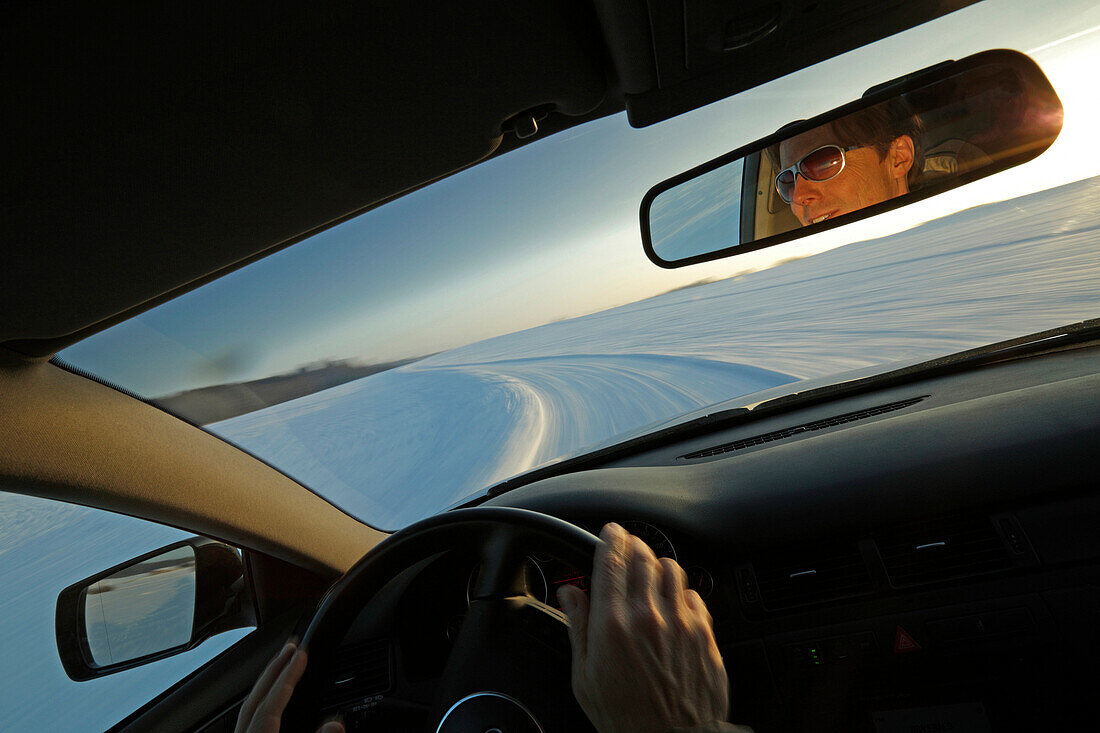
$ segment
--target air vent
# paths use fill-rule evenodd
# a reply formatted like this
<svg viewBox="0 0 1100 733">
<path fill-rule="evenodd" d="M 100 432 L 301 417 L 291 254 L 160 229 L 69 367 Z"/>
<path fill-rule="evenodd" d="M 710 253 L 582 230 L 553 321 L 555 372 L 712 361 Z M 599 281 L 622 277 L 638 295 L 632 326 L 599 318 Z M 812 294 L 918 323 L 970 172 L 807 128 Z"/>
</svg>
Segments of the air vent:
<svg viewBox="0 0 1100 733">
<path fill-rule="evenodd" d="M 389 690 L 391 682 L 390 645 L 388 640 L 382 639 L 362 643 L 342 648 L 333 667 L 330 686 L 324 697 L 323 707 L 327 709 L 361 701 Z"/>
<path fill-rule="evenodd" d="M 989 518 L 984 516 L 972 517 L 945 517 L 906 524 L 895 528 L 876 540 L 892 584 L 896 587 L 916 585 L 1007 570 L 1012 566 L 1009 554 Z"/>
<path fill-rule="evenodd" d="M 800 434 L 820 430 L 906 408 L 920 402 L 928 397 L 927 395 L 917 397 L 839 415 L 726 443 L 710 448 L 680 456 L 683 461 L 709 457 L 788 438 Z"/>
<path fill-rule="evenodd" d="M 778 610 L 867 594 L 873 590 L 869 573 L 856 543 L 852 542 L 839 545 L 805 547 L 769 557 L 753 563 L 758 586 L 765 609 Z"/>
</svg>

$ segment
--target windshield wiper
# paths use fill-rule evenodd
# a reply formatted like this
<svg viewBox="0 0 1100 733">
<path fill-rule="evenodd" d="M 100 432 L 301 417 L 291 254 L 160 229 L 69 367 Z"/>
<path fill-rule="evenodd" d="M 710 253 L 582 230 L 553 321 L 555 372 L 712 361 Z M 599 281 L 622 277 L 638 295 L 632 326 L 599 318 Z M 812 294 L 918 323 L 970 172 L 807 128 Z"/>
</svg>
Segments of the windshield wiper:
<svg viewBox="0 0 1100 733">
<path fill-rule="evenodd" d="M 870 387 L 877 389 L 896 383 L 904 383 L 916 377 L 925 378 L 943 373 L 966 370 L 980 366 L 1034 355 L 1093 340 L 1100 339 L 1100 319 L 1091 319 L 971 349 L 863 378 L 781 396 L 752 406 L 754 414 L 762 408 L 784 407 L 794 404 L 799 405 L 822 398 L 827 399 L 863 391 Z"/>
<path fill-rule="evenodd" d="M 784 395 L 751 406 L 721 410 L 587 453 L 545 465 L 494 485 L 478 496 L 465 499 L 456 506 L 467 506 L 549 477 L 590 469 L 612 460 L 617 460 L 662 444 L 688 439 L 696 435 L 758 419 L 794 408 L 939 375 L 968 370 L 993 363 L 1018 359 L 1060 349 L 1072 345 L 1100 339 L 1100 319 L 1092 319 L 964 351 L 871 376 Z"/>
</svg>

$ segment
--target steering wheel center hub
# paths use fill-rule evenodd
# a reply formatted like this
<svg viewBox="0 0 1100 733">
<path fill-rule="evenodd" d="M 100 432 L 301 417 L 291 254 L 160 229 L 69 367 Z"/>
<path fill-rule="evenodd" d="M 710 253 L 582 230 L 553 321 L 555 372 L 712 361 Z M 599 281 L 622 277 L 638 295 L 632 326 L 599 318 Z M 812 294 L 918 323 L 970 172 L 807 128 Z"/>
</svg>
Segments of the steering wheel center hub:
<svg viewBox="0 0 1100 733">
<path fill-rule="evenodd" d="M 436 729 L 436 733 L 543 733 L 543 730 L 529 709 L 516 699 L 502 693 L 491 691 L 481 691 L 466 696 L 450 707 Z"/>
</svg>

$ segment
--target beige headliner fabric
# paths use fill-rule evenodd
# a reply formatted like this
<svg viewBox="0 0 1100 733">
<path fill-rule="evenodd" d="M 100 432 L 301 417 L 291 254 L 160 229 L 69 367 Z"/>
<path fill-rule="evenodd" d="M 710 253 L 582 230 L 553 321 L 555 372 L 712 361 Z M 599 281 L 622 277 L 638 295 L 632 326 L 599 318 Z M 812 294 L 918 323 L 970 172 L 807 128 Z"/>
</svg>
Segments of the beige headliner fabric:
<svg viewBox="0 0 1100 733">
<path fill-rule="evenodd" d="M 27 362 L 0 350 L 0 481 L 4 489 L 93 506 L 149 519 L 220 539 L 320 571 L 343 571 L 387 535 L 355 520 L 289 478 L 216 437 L 129 396 L 45 362 Z"/>
</svg>

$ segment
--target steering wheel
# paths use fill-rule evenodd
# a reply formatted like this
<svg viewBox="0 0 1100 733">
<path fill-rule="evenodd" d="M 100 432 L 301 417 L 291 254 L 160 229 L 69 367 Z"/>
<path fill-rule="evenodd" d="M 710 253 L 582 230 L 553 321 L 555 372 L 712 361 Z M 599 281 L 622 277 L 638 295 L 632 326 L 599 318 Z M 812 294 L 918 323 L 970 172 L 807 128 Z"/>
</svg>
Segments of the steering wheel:
<svg viewBox="0 0 1100 733">
<path fill-rule="evenodd" d="M 592 727 L 572 694 L 570 674 L 571 653 L 565 616 L 526 594 L 523 576 L 524 557 L 538 552 L 551 555 L 591 577 L 593 557 L 600 540 L 590 533 L 560 519 L 528 510 L 500 507 L 453 510 L 424 520 L 398 531 L 374 547 L 328 590 L 310 621 L 299 646 L 309 654 L 309 663 L 284 713 L 284 729 L 314 731 L 319 724 L 325 690 L 331 689 L 334 659 L 343 638 L 368 601 L 391 579 L 417 562 L 448 550 L 467 551 L 479 558 L 480 570 L 470 596 L 470 604 L 445 666 L 430 719 L 432 732 L 453 733 L 591 731 Z"/>
</svg>

